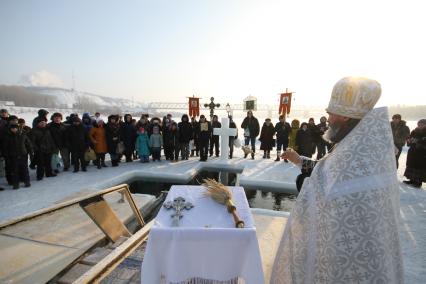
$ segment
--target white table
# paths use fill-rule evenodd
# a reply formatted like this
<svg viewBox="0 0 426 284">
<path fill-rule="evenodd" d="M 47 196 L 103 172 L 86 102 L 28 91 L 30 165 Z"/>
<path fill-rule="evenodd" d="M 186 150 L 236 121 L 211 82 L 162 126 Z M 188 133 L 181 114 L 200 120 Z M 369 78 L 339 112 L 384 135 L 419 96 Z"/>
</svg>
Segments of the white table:
<svg viewBox="0 0 426 284">
<path fill-rule="evenodd" d="M 245 223 L 245 229 L 236 229 L 232 215 L 228 213 L 225 207 L 204 196 L 205 188 L 201 186 L 172 186 L 165 201 L 172 201 L 180 195 L 195 206 L 190 210 L 183 210 L 184 217 L 180 220 L 179 227 L 172 227 L 172 220 L 170 216 L 174 211 L 162 207 L 151 230 L 142 266 L 142 284 L 159 283 L 181 282 L 193 278 L 207 279 L 219 281 L 227 281 L 240 276 L 248 284 L 253 283 L 258 284 L 264 282 L 260 253 L 253 220 L 244 191 L 242 187 L 230 187 L 233 193 L 233 199 L 236 205 L 238 214 Z"/>
</svg>

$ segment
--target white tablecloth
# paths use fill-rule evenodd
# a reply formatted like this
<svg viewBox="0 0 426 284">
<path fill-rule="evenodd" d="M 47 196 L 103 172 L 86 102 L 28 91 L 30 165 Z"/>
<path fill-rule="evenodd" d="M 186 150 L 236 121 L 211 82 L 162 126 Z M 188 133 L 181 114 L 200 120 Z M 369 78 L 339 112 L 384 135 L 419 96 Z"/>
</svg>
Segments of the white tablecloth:
<svg viewBox="0 0 426 284">
<path fill-rule="evenodd" d="M 184 217 L 180 220 L 179 227 L 171 227 L 173 210 L 161 209 L 151 230 L 142 266 L 142 284 L 159 283 L 162 276 L 166 283 L 175 282 L 181 282 L 191 278 L 198 278 L 222 281 L 227 281 L 237 277 L 243 278 L 247 284 L 253 283 L 258 284 L 264 282 L 260 253 L 253 220 L 244 191 L 242 187 L 230 187 L 233 193 L 233 199 L 236 205 L 238 214 L 245 223 L 245 229 L 236 229 L 231 213 L 228 213 L 225 206 L 218 204 L 209 198 L 202 196 L 206 189 L 201 186 L 187 186 L 172 186 L 168 194 L 166 202 L 180 196 L 192 203 L 195 207 L 190 210 L 183 210 Z"/>
</svg>

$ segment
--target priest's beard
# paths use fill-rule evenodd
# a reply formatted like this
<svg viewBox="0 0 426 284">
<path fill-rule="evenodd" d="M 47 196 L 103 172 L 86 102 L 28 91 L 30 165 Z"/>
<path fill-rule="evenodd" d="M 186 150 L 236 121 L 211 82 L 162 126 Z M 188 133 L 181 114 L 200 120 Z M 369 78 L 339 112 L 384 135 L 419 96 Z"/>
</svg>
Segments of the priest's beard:
<svg viewBox="0 0 426 284">
<path fill-rule="evenodd" d="M 324 133 L 323 138 L 326 141 L 333 144 L 338 143 L 342 140 L 351 132 L 360 121 L 359 119 L 354 119 L 352 118 L 348 120 L 348 121 L 340 123 L 330 124 L 328 130 Z"/>
</svg>

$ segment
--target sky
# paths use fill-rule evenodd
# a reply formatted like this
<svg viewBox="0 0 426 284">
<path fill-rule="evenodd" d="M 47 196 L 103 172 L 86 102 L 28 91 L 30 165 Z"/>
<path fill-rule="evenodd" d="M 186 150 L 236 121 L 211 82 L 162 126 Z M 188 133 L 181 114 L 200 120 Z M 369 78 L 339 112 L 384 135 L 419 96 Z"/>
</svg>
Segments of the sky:
<svg viewBox="0 0 426 284">
<path fill-rule="evenodd" d="M 425 32 L 426 22 L 424 1 L 334 0 L 311 1 L 247 0 L 154 0 L 150 1 L 18 0 L 1 0 L 0 8 L 0 84 L 16 85 L 55 86 L 80 90 L 106 96 L 127 98 L 143 102 L 184 102 L 188 96 L 196 95 L 206 102 L 212 95 L 217 102 L 239 103 L 249 95 L 256 96 L 259 104 L 275 104 L 279 93 L 287 90 L 295 92 L 293 105 L 327 105 L 334 82 L 345 76 L 363 76 L 375 79 L 381 83 L 383 92 L 378 105 L 426 105 L 423 83 L 426 63 L 426 43 Z"/>
</svg>

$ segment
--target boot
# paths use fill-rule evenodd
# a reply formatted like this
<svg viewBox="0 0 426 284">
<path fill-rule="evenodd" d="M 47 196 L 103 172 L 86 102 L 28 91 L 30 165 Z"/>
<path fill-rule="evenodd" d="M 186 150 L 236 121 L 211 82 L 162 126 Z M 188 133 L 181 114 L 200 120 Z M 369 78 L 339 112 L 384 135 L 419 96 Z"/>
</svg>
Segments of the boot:
<svg viewBox="0 0 426 284">
<path fill-rule="evenodd" d="M 267 157 L 266 149 L 264 152 L 263 159 L 266 159 Z"/>
<path fill-rule="evenodd" d="M 16 189 L 14 190 L 19 189 L 19 184 L 14 184 L 13 187 L 13 189 Z"/>
<path fill-rule="evenodd" d="M 270 159 L 270 151 L 268 150 L 266 154 L 267 155 L 267 159 Z"/>
<path fill-rule="evenodd" d="M 254 152 L 252 153 L 251 154 L 251 159 L 254 160 L 254 154 L 255 156 Z"/>
<path fill-rule="evenodd" d="M 277 151 L 277 156 L 275 160 L 276 161 L 280 161 L 280 157 L 281 151 Z"/>
<path fill-rule="evenodd" d="M 244 154 L 244 158 L 247 158 L 248 154 Z"/>
<path fill-rule="evenodd" d="M 232 159 L 233 157 L 233 152 L 231 151 L 230 150 L 229 159 Z"/>
</svg>

